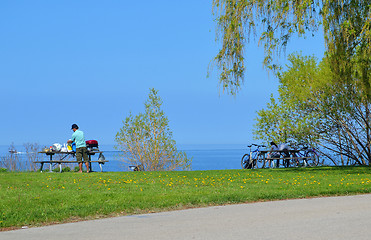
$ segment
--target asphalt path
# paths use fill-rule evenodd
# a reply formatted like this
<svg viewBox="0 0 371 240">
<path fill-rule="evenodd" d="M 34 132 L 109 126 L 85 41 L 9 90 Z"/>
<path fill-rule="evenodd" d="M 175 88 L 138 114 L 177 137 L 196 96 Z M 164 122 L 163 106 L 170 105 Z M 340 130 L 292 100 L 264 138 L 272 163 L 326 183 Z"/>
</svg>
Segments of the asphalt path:
<svg viewBox="0 0 371 240">
<path fill-rule="evenodd" d="M 278 240 L 283 239 L 311 239 L 334 239 L 338 240 L 345 239 L 371 239 L 371 228 L 369 223 L 371 219 L 371 194 L 364 195 L 290 200 L 219 206 L 158 213 L 127 216 L 71 223 L 9 231 L 0 233 L 0 240 L 10 240 L 76 239 L 80 240 L 87 239 L 92 240 L 113 239 L 134 240 L 139 239 L 152 240 L 180 240 L 185 239 L 220 240 L 257 239 L 261 240 L 268 239 Z"/>
</svg>

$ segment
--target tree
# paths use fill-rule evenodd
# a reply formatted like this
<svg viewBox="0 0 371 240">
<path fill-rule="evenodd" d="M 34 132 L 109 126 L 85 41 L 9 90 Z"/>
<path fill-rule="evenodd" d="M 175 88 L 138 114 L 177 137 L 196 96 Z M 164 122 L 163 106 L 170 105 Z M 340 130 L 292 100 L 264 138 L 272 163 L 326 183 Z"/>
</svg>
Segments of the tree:
<svg viewBox="0 0 371 240">
<path fill-rule="evenodd" d="M 40 151 L 40 147 L 39 144 L 35 143 L 27 142 L 29 143 L 24 143 L 23 146 L 24 146 L 27 157 L 27 159 L 25 163 L 26 165 L 26 169 L 28 169 L 32 171 L 36 171 L 37 169 L 37 167 L 35 161 L 39 161 L 40 159 L 40 154 L 37 153 Z"/>
<path fill-rule="evenodd" d="M 278 63 L 274 61 L 274 56 L 285 50 L 290 38 L 296 34 L 301 37 L 316 33 L 322 24 L 327 50 L 327 59 L 333 72 L 337 77 L 338 82 L 345 81 L 351 77 L 356 71 L 359 76 L 361 94 L 371 100 L 371 80 L 370 76 L 371 64 L 370 58 L 371 52 L 371 5 L 369 0 L 250 0 L 213 0 L 213 11 L 216 16 L 218 31 L 217 35 L 222 42 L 222 47 L 214 60 L 220 72 L 219 81 L 223 89 L 232 94 L 236 94 L 243 84 L 245 68 L 244 59 L 244 48 L 246 43 L 250 41 L 251 36 L 257 37 L 257 28 L 262 29 L 258 42 L 264 44 L 265 54 L 264 65 L 270 69 L 275 70 L 281 69 Z"/>
<path fill-rule="evenodd" d="M 316 126 L 318 126 L 320 117 L 317 111 L 313 111 L 313 101 L 318 102 L 314 95 L 321 91 L 319 85 L 328 80 L 325 76 L 325 71 L 318 65 L 314 57 L 307 57 L 290 55 L 289 60 L 290 64 L 287 70 L 282 72 L 277 73 L 280 83 L 278 91 L 280 95 L 277 102 L 272 96 L 271 103 L 267 105 L 267 110 L 262 110 L 258 112 L 257 124 L 255 126 L 255 135 L 261 138 L 265 137 L 267 141 L 272 135 L 277 142 L 285 142 L 289 141 L 314 145 L 318 142 L 318 137 L 315 133 Z M 262 126 L 271 126 L 271 133 L 267 132 Z M 272 122 L 277 124 L 273 125 Z"/>
<path fill-rule="evenodd" d="M 156 94 L 159 92 L 154 89 L 150 89 L 149 97 L 145 103 L 145 113 L 140 113 L 134 117 L 131 113 L 123 122 L 123 126 L 116 135 L 115 141 L 118 142 L 116 148 L 121 150 L 123 152 L 124 160 L 129 163 L 138 166 L 143 166 L 148 171 L 171 170 L 186 170 L 190 169 L 191 159 L 187 158 L 186 154 L 181 151 L 177 151 L 176 143 L 172 138 L 172 132 L 170 131 L 168 118 L 165 115 L 161 108 L 162 102 L 161 98 Z"/>
<path fill-rule="evenodd" d="M 308 57 L 289 55 L 290 64 L 287 70 L 277 73 L 280 81 L 278 103 L 273 99 L 266 110 L 261 110 L 258 115 L 255 133 L 258 138 L 267 135 L 276 136 L 281 134 L 271 134 L 284 128 L 286 139 L 292 139 L 298 142 L 304 142 L 314 145 L 321 146 L 322 153 L 336 164 L 346 164 L 350 162 L 356 162 L 363 165 L 371 163 L 371 103 L 361 90 L 362 80 L 356 69 L 352 73 L 350 78 L 343 81 L 338 81 L 338 75 L 334 73 L 331 67 L 331 60 L 325 58 L 318 64 L 313 57 Z M 270 126 L 275 128 L 266 128 Z"/>
</svg>

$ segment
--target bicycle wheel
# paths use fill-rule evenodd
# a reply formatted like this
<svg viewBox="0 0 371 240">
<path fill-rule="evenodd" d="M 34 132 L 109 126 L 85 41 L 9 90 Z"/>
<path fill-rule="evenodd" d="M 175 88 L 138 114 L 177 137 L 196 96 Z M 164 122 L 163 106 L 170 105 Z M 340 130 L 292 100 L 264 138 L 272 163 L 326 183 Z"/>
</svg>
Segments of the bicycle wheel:
<svg viewBox="0 0 371 240">
<path fill-rule="evenodd" d="M 261 154 L 257 156 L 257 159 L 254 159 L 254 161 L 255 165 L 254 163 L 255 168 L 265 168 L 266 162 L 264 156 Z"/>
<path fill-rule="evenodd" d="M 250 160 L 250 156 L 249 154 L 245 154 L 245 156 L 244 154 L 241 160 L 241 165 L 242 169 L 251 169 L 252 167 L 252 162 Z"/>
<path fill-rule="evenodd" d="M 305 161 L 307 166 L 311 167 L 312 166 L 317 166 L 319 162 L 319 159 L 317 154 L 313 151 L 308 151 L 305 156 L 306 157 Z"/>
</svg>

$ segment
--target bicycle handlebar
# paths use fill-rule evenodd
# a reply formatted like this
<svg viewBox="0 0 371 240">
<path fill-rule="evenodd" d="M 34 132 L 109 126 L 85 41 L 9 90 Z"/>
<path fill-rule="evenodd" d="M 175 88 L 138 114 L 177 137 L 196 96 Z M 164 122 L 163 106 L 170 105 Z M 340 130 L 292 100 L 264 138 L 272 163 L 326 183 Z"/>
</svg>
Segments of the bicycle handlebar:
<svg viewBox="0 0 371 240">
<path fill-rule="evenodd" d="M 314 150 L 314 148 L 310 148 L 309 146 L 302 144 L 299 144 L 292 146 L 293 149 L 301 151 L 305 151 Z"/>
<path fill-rule="evenodd" d="M 253 146 L 255 146 L 259 148 L 260 147 L 267 147 L 265 145 L 253 144 L 246 146 L 250 148 Z"/>
</svg>

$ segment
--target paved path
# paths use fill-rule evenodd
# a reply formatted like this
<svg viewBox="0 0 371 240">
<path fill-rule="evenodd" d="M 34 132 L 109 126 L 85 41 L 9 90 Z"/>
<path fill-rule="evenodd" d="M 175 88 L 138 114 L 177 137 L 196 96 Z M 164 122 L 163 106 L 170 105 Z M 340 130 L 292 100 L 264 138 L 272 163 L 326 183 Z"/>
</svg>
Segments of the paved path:
<svg viewBox="0 0 371 240">
<path fill-rule="evenodd" d="M 274 240 L 287 239 L 293 240 L 302 239 L 308 239 L 312 240 L 319 239 L 334 239 L 338 240 L 345 239 L 371 239 L 371 228 L 369 223 L 371 219 L 371 194 L 366 195 L 291 200 L 222 206 L 149 214 L 128 216 L 56 225 L 37 228 L 33 228 L 4 232 L 0 232 L 0 240 L 11 240 L 76 239 L 100 240 L 105 239 L 124 239 L 167 240 L 198 239 L 207 240 L 270 239 Z"/>
</svg>

